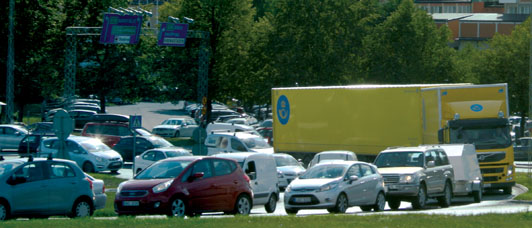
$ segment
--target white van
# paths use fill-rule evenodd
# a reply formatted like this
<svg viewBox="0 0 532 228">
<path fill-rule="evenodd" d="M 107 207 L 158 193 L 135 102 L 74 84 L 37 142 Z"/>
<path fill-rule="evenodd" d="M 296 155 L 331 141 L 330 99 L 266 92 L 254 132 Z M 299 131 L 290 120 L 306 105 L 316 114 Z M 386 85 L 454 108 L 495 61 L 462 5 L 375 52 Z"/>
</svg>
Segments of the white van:
<svg viewBox="0 0 532 228">
<path fill-rule="evenodd" d="M 222 153 L 247 152 L 253 152 L 266 153 L 273 154 L 274 151 L 272 146 L 267 143 L 261 135 L 257 135 L 246 132 L 236 132 L 232 133 L 226 132 L 222 132 L 216 133 L 215 132 L 208 134 L 205 141 L 205 145 L 208 151 L 207 155 L 212 155 Z"/>
<path fill-rule="evenodd" d="M 276 163 L 272 154 L 248 152 L 239 152 L 241 153 L 218 154 L 213 156 L 232 159 L 236 160 L 250 179 L 253 193 L 253 206 L 264 205 L 267 212 L 272 213 L 275 211 L 277 202 L 279 198 L 279 189 Z"/>
<path fill-rule="evenodd" d="M 251 126 L 242 124 L 228 123 L 211 123 L 207 125 L 206 130 L 207 134 L 222 132 L 232 132 L 230 133 L 237 132 L 248 132 L 252 134 L 254 134 L 261 135 Z"/>
</svg>

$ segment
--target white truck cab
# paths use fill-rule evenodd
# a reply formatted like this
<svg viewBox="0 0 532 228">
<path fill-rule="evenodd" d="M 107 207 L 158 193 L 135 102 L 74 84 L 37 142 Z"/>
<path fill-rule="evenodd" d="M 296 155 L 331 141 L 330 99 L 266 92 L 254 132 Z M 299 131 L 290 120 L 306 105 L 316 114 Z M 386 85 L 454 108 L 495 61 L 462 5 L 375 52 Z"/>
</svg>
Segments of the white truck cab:
<svg viewBox="0 0 532 228">
<path fill-rule="evenodd" d="M 206 137 L 205 144 L 206 148 L 207 146 L 208 156 L 221 153 L 248 152 L 253 152 L 266 153 L 273 154 L 273 147 L 267 143 L 265 139 L 261 136 L 245 132 L 236 132 L 232 133 L 226 132 L 219 132 L 217 133 L 213 132 Z"/>
</svg>

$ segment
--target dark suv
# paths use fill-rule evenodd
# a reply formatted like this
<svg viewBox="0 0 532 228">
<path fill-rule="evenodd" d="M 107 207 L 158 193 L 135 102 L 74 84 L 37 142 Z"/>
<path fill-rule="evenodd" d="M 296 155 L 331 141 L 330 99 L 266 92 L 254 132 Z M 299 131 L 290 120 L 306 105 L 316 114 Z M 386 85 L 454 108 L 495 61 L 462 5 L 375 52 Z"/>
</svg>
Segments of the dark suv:
<svg viewBox="0 0 532 228">
<path fill-rule="evenodd" d="M 454 171 L 445 152 L 441 147 L 433 146 L 420 146 L 418 147 L 403 147 L 389 148 L 379 153 L 374 163 L 383 177 L 388 190 L 386 198 L 391 209 L 395 210 L 399 208 L 401 201 L 407 201 L 411 202 L 414 209 L 422 209 L 425 205 L 428 198 L 437 198 L 441 207 L 448 207 L 451 203 L 454 186 Z"/>
<path fill-rule="evenodd" d="M 165 214 L 169 216 L 182 217 L 186 215 L 191 216 L 205 212 L 219 211 L 234 214 L 249 214 L 252 206 L 253 195 L 250 184 L 250 179 L 242 170 L 235 160 L 212 157 L 186 156 L 184 157 L 168 158 L 157 162 L 140 172 L 134 179 L 121 183 L 118 187 L 115 200 L 115 211 L 120 215 L 149 214 Z"/>
</svg>

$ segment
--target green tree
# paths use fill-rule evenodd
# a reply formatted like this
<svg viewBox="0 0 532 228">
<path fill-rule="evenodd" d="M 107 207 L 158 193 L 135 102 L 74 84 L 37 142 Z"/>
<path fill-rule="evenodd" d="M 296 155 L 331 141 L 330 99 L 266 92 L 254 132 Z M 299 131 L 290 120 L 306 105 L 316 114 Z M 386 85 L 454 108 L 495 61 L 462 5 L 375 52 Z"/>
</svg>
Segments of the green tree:
<svg viewBox="0 0 532 228">
<path fill-rule="evenodd" d="M 365 38 L 362 46 L 364 47 L 366 60 L 364 63 L 366 73 L 367 81 L 377 83 L 430 83 L 453 82 L 454 80 L 452 71 L 453 67 L 451 57 L 455 51 L 447 46 L 450 33 L 447 27 L 437 28 L 432 19 L 425 11 L 420 9 L 415 6 L 412 0 L 406 0 L 401 2 L 397 10 L 392 13 L 384 22 L 376 26 L 372 34 Z"/>
</svg>

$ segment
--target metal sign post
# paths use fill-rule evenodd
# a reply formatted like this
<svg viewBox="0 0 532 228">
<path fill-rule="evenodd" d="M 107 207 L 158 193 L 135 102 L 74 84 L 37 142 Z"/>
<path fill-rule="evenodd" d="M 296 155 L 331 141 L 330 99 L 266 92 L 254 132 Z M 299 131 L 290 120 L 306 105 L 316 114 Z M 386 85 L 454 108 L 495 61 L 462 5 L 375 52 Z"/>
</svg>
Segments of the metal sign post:
<svg viewBox="0 0 532 228">
<path fill-rule="evenodd" d="M 133 133 L 133 143 L 132 162 L 132 168 L 133 178 L 135 175 L 134 165 L 136 153 L 136 136 L 137 134 L 135 130 L 137 128 L 141 128 L 142 126 L 142 116 L 138 115 L 130 115 L 129 122 L 130 129 Z"/>
<path fill-rule="evenodd" d="M 73 122 L 69 114 L 63 109 L 57 111 L 54 115 L 53 121 L 53 125 L 54 131 L 59 140 L 60 144 L 59 150 L 58 153 L 58 157 L 65 159 L 70 159 L 69 153 L 66 150 L 66 145 L 65 141 L 69 136 L 73 129 Z"/>
</svg>

